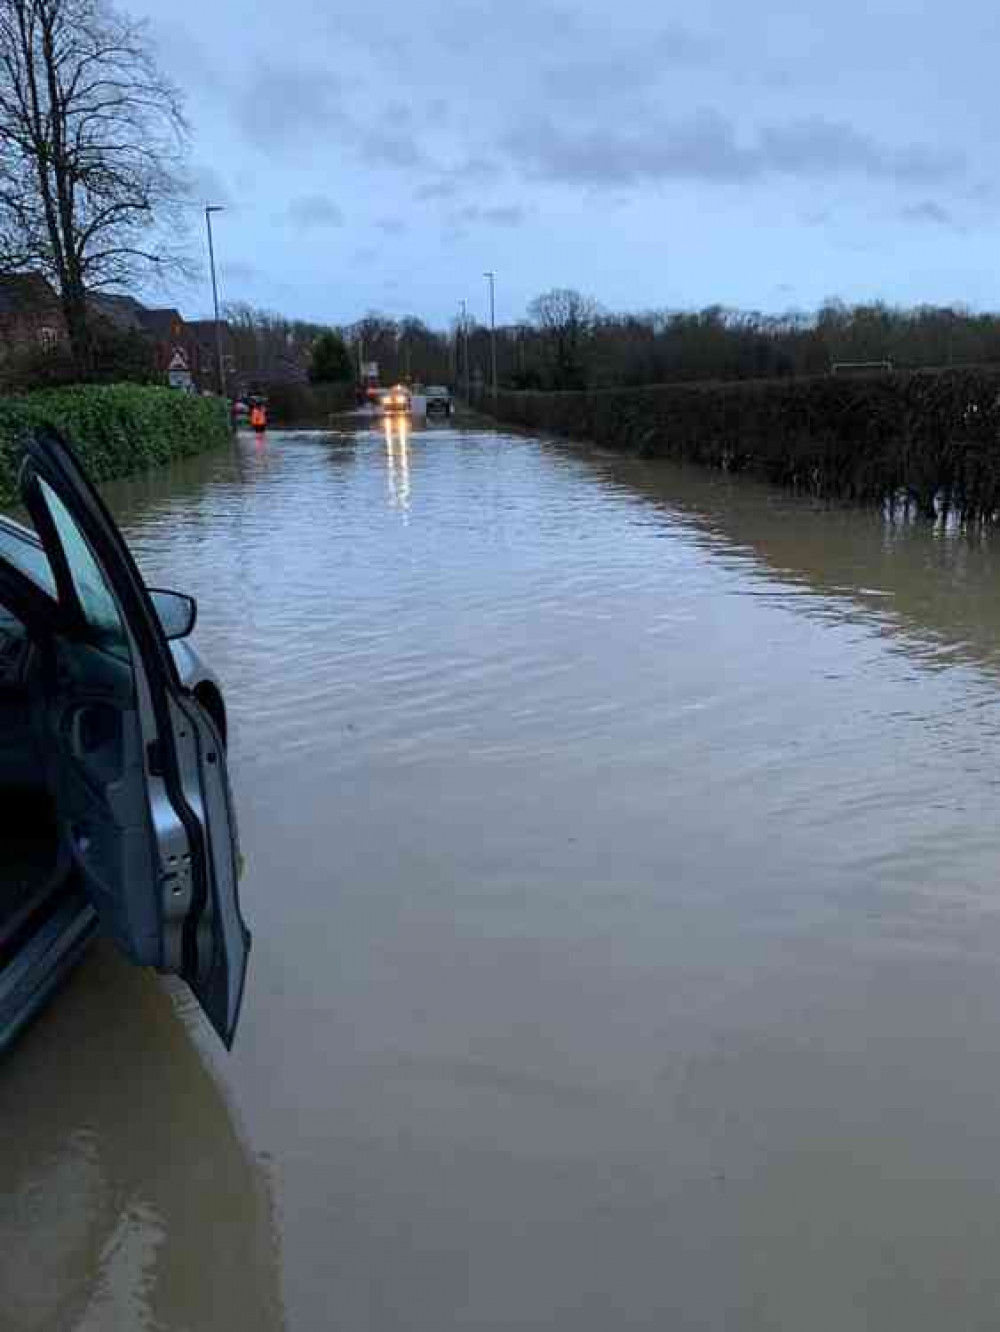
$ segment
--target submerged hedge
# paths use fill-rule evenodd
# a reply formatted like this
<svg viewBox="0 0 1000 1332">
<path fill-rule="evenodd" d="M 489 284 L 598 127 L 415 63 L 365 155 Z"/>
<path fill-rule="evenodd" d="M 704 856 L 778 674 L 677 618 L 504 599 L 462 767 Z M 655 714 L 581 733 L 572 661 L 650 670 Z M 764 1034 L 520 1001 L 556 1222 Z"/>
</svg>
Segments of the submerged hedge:
<svg viewBox="0 0 1000 1332">
<path fill-rule="evenodd" d="M 354 382 L 344 383 L 304 384 L 270 384 L 263 386 L 268 405 L 268 416 L 271 424 L 293 426 L 327 425 L 331 415 L 349 410 L 357 405 Z"/>
<path fill-rule="evenodd" d="M 672 458 L 736 472 L 744 471 L 818 496 L 870 503 L 912 502 L 925 515 L 947 508 L 968 520 L 1000 518 L 1000 369 L 962 369 L 934 372 L 895 373 L 863 378 L 833 377 L 671 385 L 635 389 L 554 393 L 499 393 L 494 414 L 504 421 L 647 456 Z"/>
<path fill-rule="evenodd" d="M 168 388 L 123 384 L 119 385 L 87 385 L 40 391 L 22 396 L 0 399 L 0 501 L 15 500 L 19 456 L 18 439 L 25 430 L 40 424 L 54 427 L 70 441 L 93 480 L 100 481 L 126 476 L 175 459 L 194 455 L 223 443 L 229 438 L 229 418 L 226 404 L 219 398 L 189 396 Z"/>
</svg>

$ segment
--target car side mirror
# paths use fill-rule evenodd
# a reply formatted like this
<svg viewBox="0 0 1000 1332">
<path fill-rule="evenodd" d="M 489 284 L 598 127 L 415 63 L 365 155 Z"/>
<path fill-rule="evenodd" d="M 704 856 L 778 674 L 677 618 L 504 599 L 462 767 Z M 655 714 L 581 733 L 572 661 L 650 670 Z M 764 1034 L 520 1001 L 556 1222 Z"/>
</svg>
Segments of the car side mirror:
<svg viewBox="0 0 1000 1332">
<path fill-rule="evenodd" d="M 176 640 L 185 638 L 191 634 L 195 626 L 197 618 L 197 602 L 193 597 L 174 591 L 162 589 L 149 589 L 150 597 L 164 633 L 168 640 Z"/>
</svg>

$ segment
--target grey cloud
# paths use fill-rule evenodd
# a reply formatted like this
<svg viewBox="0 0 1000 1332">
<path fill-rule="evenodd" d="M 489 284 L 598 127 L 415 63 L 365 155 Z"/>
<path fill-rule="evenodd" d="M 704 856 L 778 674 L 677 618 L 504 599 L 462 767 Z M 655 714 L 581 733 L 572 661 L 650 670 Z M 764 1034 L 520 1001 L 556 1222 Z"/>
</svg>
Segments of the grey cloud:
<svg viewBox="0 0 1000 1332">
<path fill-rule="evenodd" d="M 217 53 L 210 51 L 181 21 L 177 12 L 173 11 L 168 15 L 157 15 L 148 21 L 155 41 L 157 57 L 172 78 L 187 83 L 195 82 L 201 93 L 210 97 L 218 93 L 226 94 L 219 77 L 219 64 Z"/>
<path fill-rule="evenodd" d="M 437 171 L 416 190 L 416 198 L 421 201 L 447 200 L 456 198 L 467 190 L 475 191 L 482 182 L 489 181 L 494 182 L 505 172 L 501 163 L 478 156 L 470 156 L 454 167 Z"/>
<path fill-rule="evenodd" d="M 332 144 L 344 152 L 359 156 L 366 165 L 405 169 L 430 166 L 409 124 L 412 115 L 405 101 L 393 101 L 377 112 L 365 113 L 359 109 L 359 90 L 322 69 L 269 63 L 262 64 L 252 87 L 244 86 L 234 96 L 235 121 L 243 134 L 254 146 L 281 156 L 303 157 L 316 153 L 318 144 Z"/>
<path fill-rule="evenodd" d="M 328 71 L 264 61 L 253 77 L 238 92 L 235 109 L 237 122 L 245 135 L 258 146 L 285 151 L 299 145 L 304 151 L 314 149 L 317 134 L 332 129 L 347 129 L 353 124 L 344 106 L 342 89 Z"/>
<path fill-rule="evenodd" d="M 764 128 L 753 143 L 741 141 L 731 120 L 708 108 L 674 123 L 650 120 L 634 128 L 559 129 L 550 121 L 524 126 L 507 137 L 505 145 L 514 160 L 535 177 L 570 183 L 610 186 L 671 179 L 738 181 L 777 175 L 817 178 L 852 175 L 911 182 L 948 179 L 962 171 L 962 155 L 914 143 L 900 148 L 887 146 L 847 125 L 817 118 Z"/>
<path fill-rule="evenodd" d="M 220 264 L 220 275 L 225 283 L 252 283 L 262 276 L 261 269 L 252 263 L 238 260 L 230 260 Z"/>
<path fill-rule="evenodd" d="M 718 49 L 715 41 L 701 33 L 696 32 L 677 23 L 672 23 L 663 29 L 650 43 L 649 54 L 660 61 L 677 66 L 698 66 L 703 65 L 712 59 Z"/>
<path fill-rule="evenodd" d="M 523 224 L 527 216 L 526 210 L 518 205 L 484 206 L 472 204 L 455 212 L 450 220 L 457 227 L 463 224 L 484 223 L 490 225 L 509 227 L 516 227 Z"/>
<path fill-rule="evenodd" d="M 234 193 L 225 177 L 215 168 L 206 164 L 192 163 L 185 173 L 185 188 L 193 201 L 200 203 L 211 203 L 231 207 L 236 203 Z"/>
<path fill-rule="evenodd" d="M 362 131 L 358 145 L 359 150 L 368 163 L 398 168 L 411 168 L 423 165 L 426 160 L 423 152 L 413 135 L 405 129 L 382 128 Z"/>
<path fill-rule="evenodd" d="M 928 224 L 948 227 L 954 225 L 953 215 L 944 206 L 928 200 L 903 209 L 900 215 L 903 221 L 918 224 Z"/>
<path fill-rule="evenodd" d="M 454 9 L 444 9 L 430 29 L 439 45 L 457 56 L 482 51 L 484 44 L 495 48 L 510 48 L 512 37 L 536 49 L 554 41 L 567 42 L 581 30 L 581 20 L 577 8 L 543 0 L 481 0 L 476 4 L 465 4 L 460 11 L 460 21 L 456 23 Z"/>
<path fill-rule="evenodd" d="M 564 182 L 598 185 L 619 185 L 673 177 L 695 177 L 705 179 L 738 179 L 754 175 L 754 155 L 739 145 L 732 124 L 715 111 L 704 111 L 669 127 L 652 123 L 633 129 L 602 128 L 579 131 L 557 129 L 551 121 L 524 127 L 507 137 L 506 145 L 515 161 L 520 163 L 532 176 Z"/>
<path fill-rule="evenodd" d="M 562 102 L 590 105 L 611 96 L 616 100 L 634 96 L 639 90 L 659 81 L 662 72 L 649 61 L 637 60 L 629 63 L 626 76 L 624 57 L 608 56 L 561 62 L 550 65 L 541 72 L 541 81 L 546 94 Z"/>
<path fill-rule="evenodd" d="M 293 199 L 287 207 L 287 216 L 292 223 L 304 229 L 342 226 L 344 222 L 344 215 L 338 204 L 328 196 L 320 193 L 311 193 Z"/>
<path fill-rule="evenodd" d="M 416 190 L 416 198 L 423 202 L 439 200 L 445 200 L 453 198 L 461 191 L 462 185 L 459 179 L 455 176 L 446 176 L 427 182 Z"/>
<path fill-rule="evenodd" d="M 846 124 L 816 117 L 798 121 L 786 126 L 765 128 L 761 135 L 759 153 L 762 169 L 798 175 L 817 174 L 825 175 L 849 173 L 906 180 L 941 180 L 957 174 L 963 166 L 962 154 L 914 143 L 900 148 L 884 145 Z"/>
<path fill-rule="evenodd" d="M 612 99 L 617 102 L 634 97 L 639 92 L 661 82 L 669 72 L 681 69 L 703 67 L 712 57 L 717 47 L 711 40 L 678 24 L 674 24 L 652 35 L 645 34 L 628 46 L 614 41 L 596 44 L 605 47 L 600 54 L 564 58 L 542 69 L 542 82 L 546 93 L 562 101 L 590 105 L 599 100 Z"/>
</svg>

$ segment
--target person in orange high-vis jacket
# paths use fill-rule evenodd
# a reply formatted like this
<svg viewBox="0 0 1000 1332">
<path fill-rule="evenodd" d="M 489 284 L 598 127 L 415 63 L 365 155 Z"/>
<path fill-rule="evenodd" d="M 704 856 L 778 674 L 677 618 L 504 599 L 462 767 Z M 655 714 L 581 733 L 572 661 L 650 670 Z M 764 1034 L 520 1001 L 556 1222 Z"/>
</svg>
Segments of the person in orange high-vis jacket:
<svg viewBox="0 0 1000 1332">
<path fill-rule="evenodd" d="M 261 432 L 267 429 L 267 418 L 266 409 L 264 405 L 260 403 L 254 403 L 251 409 L 250 418 L 250 424 L 255 431 Z"/>
</svg>

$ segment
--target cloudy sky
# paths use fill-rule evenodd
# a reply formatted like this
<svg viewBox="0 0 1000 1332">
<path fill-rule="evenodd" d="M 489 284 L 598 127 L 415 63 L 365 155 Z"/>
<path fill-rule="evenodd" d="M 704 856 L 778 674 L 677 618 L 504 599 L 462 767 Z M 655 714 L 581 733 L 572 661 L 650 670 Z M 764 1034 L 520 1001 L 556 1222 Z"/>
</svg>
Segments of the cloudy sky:
<svg viewBox="0 0 1000 1332">
<path fill-rule="evenodd" d="M 124 0 L 131 11 L 148 14 L 161 63 L 187 93 L 198 191 L 228 206 L 216 225 L 224 296 L 319 320 L 347 322 L 374 308 L 446 324 L 464 296 L 481 318 L 485 309 L 484 268 L 497 270 L 498 320 L 519 319 L 532 296 L 552 286 L 576 286 L 612 308 L 687 307 L 715 303 L 772 310 L 813 307 L 828 296 L 1000 307 L 1000 192 L 995 85 L 1000 42 L 1000 10 L 984 3 L 926 7 L 907 0 L 806 0 L 761 8 L 739 0 L 714 0 L 682 7 L 650 0 L 425 0 L 413 5 L 387 0 L 372 9 L 340 0 L 171 0 Z M 187 314 L 205 313 L 208 293 L 195 287 L 177 299 Z"/>
</svg>

